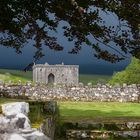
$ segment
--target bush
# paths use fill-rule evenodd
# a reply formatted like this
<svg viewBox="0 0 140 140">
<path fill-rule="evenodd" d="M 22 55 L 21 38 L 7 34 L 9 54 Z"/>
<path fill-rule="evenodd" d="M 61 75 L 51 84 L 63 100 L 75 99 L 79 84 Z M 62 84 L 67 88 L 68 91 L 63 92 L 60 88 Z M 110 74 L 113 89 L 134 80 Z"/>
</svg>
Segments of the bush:
<svg viewBox="0 0 140 140">
<path fill-rule="evenodd" d="M 111 85 L 114 85 L 115 83 L 119 83 L 121 85 L 124 83 L 129 84 L 127 85 L 134 84 L 140 84 L 140 60 L 135 58 L 132 58 L 131 62 L 125 70 L 121 72 L 116 73 L 109 82 Z"/>
</svg>

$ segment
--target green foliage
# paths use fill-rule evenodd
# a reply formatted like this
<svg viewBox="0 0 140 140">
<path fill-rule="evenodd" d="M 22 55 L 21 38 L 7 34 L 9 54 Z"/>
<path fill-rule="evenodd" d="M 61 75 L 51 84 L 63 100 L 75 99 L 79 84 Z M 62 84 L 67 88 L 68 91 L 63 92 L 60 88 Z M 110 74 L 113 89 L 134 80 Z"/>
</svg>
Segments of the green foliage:
<svg viewBox="0 0 140 140">
<path fill-rule="evenodd" d="M 0 69 L 0 74 L 8 74 L 8 73 L 14 76 L 21 77 L 23 77 L 30 80 L 32 79 L 32 71 L 27 71 L 25 72 L 21 70 L 16 70 L 4 69 Z"/>
<path fill-rule="evenodd" d="M 2 114 L 2 106 L 0 104 L 0 114 Z"/>
<path fill-rule="evenodd" d="M 134 59 L 133 57 L 131 62 L 125 70 L 121 72 L 116 73 L 109 82 L 110 84 L 115 85 L 113 84 L 118 83 L 122 85 L 124 83 L 131 84 L 135 84 L 133 83 L 138 84 L 140 83 L 140 60 L 135 58 Z"/>
<path fill-rule="evenodd" d="M 85 43 L 94 49 L 94 55 L 99 59 L 103 59 L 107 61 L 114 62 L 120 61 L 127 57 L 122 53 L 130 53 L 140 59 L 140 51 L 139 46 L 140 42 L 139 37 L 139 19 L 140 15 L 139 8 L 139 0 L 129 0 L 125 1 L 119 0 L 103 0 L 99 1 L 89 0 L 31 0 L 18 1 L 14 0 L 1 0 L 0 7 L 0 34 L 1 32 L 0 44 L 4 46 L 14 48 L 18 54 L 22 52 L 22 48 L 26 46 L 25 44 L 30 42 L 31 39 L 34 44 L 30 46 L 37 48 L 34 57 L 33 62 L 27 66 L 28 68 L 32 66 L 34 62 L 38 60 L 45 55 L 44 49 L 43 48 L 44 44 L 49 48 L 57 51 L 61 51 L 65 48 L 57 41 L 58 39 L 53 32 L 58 32 L 58 27 L 62 26 L 63 30 L 62 36 L 69 41 L 73 41 L 74 43 L 73 49 L 69 52 L 74 53 L 78 53 L 81 49 L 82 44 Z M 110 24 L 110 26 L 106 20 L 113 14 L 119 20 L 117 26 Z M 63 21 L 68 24 L 61 24 L 62 20 Z M 110 46 L 111 43 L 114 46 Z M 52 32 L 50 35 L 50 30 Z"/>
</svg>

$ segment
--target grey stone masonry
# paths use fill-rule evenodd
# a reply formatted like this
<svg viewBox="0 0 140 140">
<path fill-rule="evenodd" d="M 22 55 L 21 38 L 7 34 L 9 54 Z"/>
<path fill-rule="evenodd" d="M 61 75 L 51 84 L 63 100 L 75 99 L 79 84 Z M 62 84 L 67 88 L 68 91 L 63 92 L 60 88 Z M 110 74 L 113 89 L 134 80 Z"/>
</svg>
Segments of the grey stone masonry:
<svg viewBox="0 0 140 140">
<path fill-rule="evenodd" d="M 40 100 L 45 101 L 49 100 L 64 101 L 86 101 L 90 102 L 94 101 L 109 102 L 133 102 L 140 103 L 140 84 L 127 85 L 123 86 L 113 86 L 106 84 L 108 85 L 89 85 L 91 84 L 86 85 L 82 85 L 82 83 L 78 83 L 80 84 L 77 86 L 56 85 L 46 85 L 38 83 L 34 84 L 28 82 L 27 84 L 23 85 L 21 83 L 19 84 L 6 83 L 0 84 L 0 97 L 4 97 L 21 98 L 28 98 L 32 100 Z"/>
<path fill-rule="evenodd" d="M 64 65 L 63 63 L 61 64 L 54 65 L 50 65 L 47 63 L 43 64 L 38 64 L 33 66 L 33 81 L 35 82 L 49 84 L 49 83 L 54 84 L 54 83 L 59 84 L 68 85 L 72 86 L 73 85 L 78 85 L 79 81 L 79 66 L 77 65 Z"/>
</svg>

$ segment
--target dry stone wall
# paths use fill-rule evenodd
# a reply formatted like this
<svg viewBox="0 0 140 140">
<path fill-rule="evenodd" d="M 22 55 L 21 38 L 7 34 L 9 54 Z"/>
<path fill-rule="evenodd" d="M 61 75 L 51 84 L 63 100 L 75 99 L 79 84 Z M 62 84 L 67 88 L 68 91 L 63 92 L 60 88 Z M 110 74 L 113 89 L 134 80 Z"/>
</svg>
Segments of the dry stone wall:
<svg viewBox="0 0 140 140">
<path fill-rule="evenodd" d="M 27 115 L 29 111 L 29 104 L 25 102 L 16 102 L 12 103 L 9 103 L 1 105 L 2 107 L 2 114 L 0 114 L 0 140 L 52 140 L 46 136 L 41 130 L 37 129 L 31 127 L 30 122 L 30 121 Z"/>
<path fill-rule="evenodd" d="M 27 84 L 23 85 L 21 83 L 13 84 L 11 83 L 7 84 L 1 83 L 0 86 L 0 95 L 2 96 L 19 97 L 17 96 L 27 97 L 31 99 L 42 100 L 50 100 L 50 99 L 67 101 L 94 101 L 117 102 L 140 102 L 140 85 L 132 84 L 134 85 L 129 85 L 129 86 L 125 84 L 122 86 L 116 85 L 113 87 L 109 85 L 103 85 L 97 84 L 99 85 L 93 85 L 89 83 L 87 86 L 85 86 L 81 83 L 80 82 L 78 86 L 74 86 L 70 87 L 71 86 L 57 85 L 49 86 L 37 84 L 33 85 L 29 82 Z"/>
</svg>

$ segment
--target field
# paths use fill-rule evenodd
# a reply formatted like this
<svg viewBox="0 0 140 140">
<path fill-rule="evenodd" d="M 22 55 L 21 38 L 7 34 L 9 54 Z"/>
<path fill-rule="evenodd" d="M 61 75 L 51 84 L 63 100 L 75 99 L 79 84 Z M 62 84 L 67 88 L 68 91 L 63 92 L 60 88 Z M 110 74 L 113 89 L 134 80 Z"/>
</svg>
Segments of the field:
<svg viewBox="0 0 140 140">
<path fill-rule="evenodd" d="M 32 81 L 32 71 L 28 71 L 26 72 L 19 70 L 12 70 L 4 69 L 0 69 L 0 79 L 6 82 L 9 82 L 7 81 L 12 80 L 14 82 L 18 82 L 19 80 L 24 83 L 27 81 L 30 81 L 28 80 Z M 89 83 L 87 82 L 93 82 L 91 83 L 95 84 L 99 82 L 102 83 L 106 83 L 111 77 L 112 76 L 102 75 L 92 75 L 84 74 L 80 74 L 79 79 L 79 81 L 85 84 Z"/>
<path fill-rule="evenodd" d="M 112 76 L 106 75 L 98 75 L 84 74 L 80 74 L 79 77 L 79 81 L 85 84 L 89 83 L 90 82 L 93 84 L 101 83 L 104 84 L 108 82 L 111 77 Z"/>
<path fill-rule="evenodd" d="M 140 119 L 140 104 L 136 103 L 128 103 L 102 102 L 58 102 L 60 114 L 60 118 L 63 120 L 75 121 L 79 120 L 83 121 L 84 120 L 94 120 L 101 121 L 102 119 L 111 120 L 109 119 L 116 121 L 116 119 L 119 120 L 132 120 L 132 118 L 135 119 Z M 21 80 L 23 82 L 25 82 L 29 80 L 31 81 L 32 79 L 32 71 L 24 72 L 25 71 L 14 70 L 0 69 L 0 79 L 5 80 L 3 81 L 7 82 L 10 80 L 14 81 L 12 82 L 18 82 L 16 81 Z M 92 75 L 80 74 L 80 82 L 82 82 L 85 84 L 89 82 L 91 82 L 94 84 L 98 83 L 96 82 L 101 82 L 105 83 L 109 80 L 110 76 L 98 75 Z M 9 99 L 0 98 L 0 104 L 13 101 L 18 101 L 13 99 Z"/>
<path fill-rule="evenodd" d="M 32 72 L 30 71 L 26 72 L 19 70 L 14 70 L 4 69 L 0 69 L 0 80 L 2 80 L 6 82 L 10 81 L 10 80 L 14 82 L 18 82 L 19 80 L 24 83 L 25 82 L 31 80 L 32 80 Z"/>
<path fill-rule="evenodd" d="M 126 103 L 108 102 L 58 102 L 60 111 L 60 118 L 65 121 L 80 121 L 78 120 L 83 121 L 94 120 L 99 121 L 101 122 L 102 120 L 111 121 L 126 121 L 130 119 L 131 121 L 134 120 L 140 120 L 140 104 L 138 103 Z"/>
<path fill-rule="evenodd" d="M 136 120 L 140 120 L 140 104 L 138 103 L 126 103 L 108 102 L 58 102 L 59 109 L 60 115 L 60 119 L 64 121 L 68 121 L 72 122 L 76 121 L 87 121 L 85 122 L 92 121 L 112 121 L 114 122 L 119 121 L 126 121 L 131 120 L 129 121 Z M 17 101 L 24 101 L 22 100 L 12 99 L 0 98 L 0 105 L 4 103 L 12 102 Z"/>
</svg>

